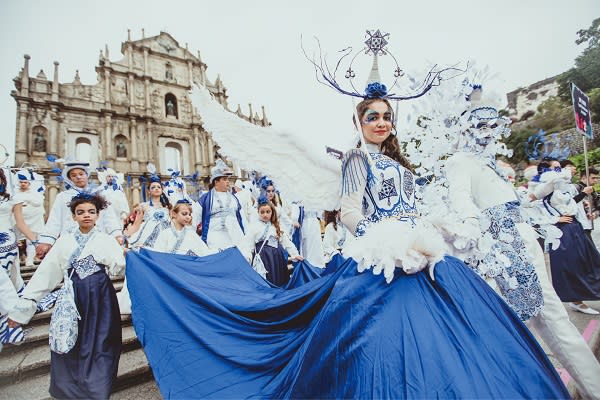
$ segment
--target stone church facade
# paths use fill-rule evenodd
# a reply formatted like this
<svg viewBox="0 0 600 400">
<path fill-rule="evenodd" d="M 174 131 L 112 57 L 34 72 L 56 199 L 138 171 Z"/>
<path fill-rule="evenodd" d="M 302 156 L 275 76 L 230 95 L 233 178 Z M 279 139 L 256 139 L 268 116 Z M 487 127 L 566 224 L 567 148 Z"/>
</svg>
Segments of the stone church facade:
<svg viewBox="0 0 600 400">
<path fill-rule="evenodd" d="M 169 33 L 163 32 L 155 36 L 133 41 L 128 33 L 128 40 L 121 45 L 122 58 L 116 62 L 110 59 L 108 49 L 100 53 L 96 69 L 98 83 L 91 85 L 82 85 L 78 72 L 71 83 L 59 83 L 59 63 L 55 61 L 52 81 L 41 71 L 34 77 L 29 74 L 29 55 L 24 55 L 24 67 L 14 79 L 15 89 L 11 93 L 17 104 L 17 113 L 15 152 L 15 166 L 29 163 L 37 166 L 37 170 L 48 178 L 46 201 L 51 204 L 60 187 L 46 158 L 48 155 L 88 160 L 94 168 L 103 162 L 109 167 L 130 177 L 125 188 L 131 203 L 141 202 L 141 183 L 139 178 L 147 171 L 147 164 L 151 161 L 166 180 L 170 169 L 181 171 L 184 176 L 199 172 L 200 178 L 208 176 L 218 154 L 218 146 L 202 127 L 201 110 L 195 110 L 188 94 L 193 84 L 203 84 L 228 111 L 227 90 L 218 76 L 214 82 L 209 81 L 206 74 L 207 66 L 200 58 L 178 43 Z M 244 115 L 238 106 L 236 113 L 239 117 L 257 125 L 270 126 L 263 107 L 261 116 L 251 110 L 249 116 Z"/>
</svg>

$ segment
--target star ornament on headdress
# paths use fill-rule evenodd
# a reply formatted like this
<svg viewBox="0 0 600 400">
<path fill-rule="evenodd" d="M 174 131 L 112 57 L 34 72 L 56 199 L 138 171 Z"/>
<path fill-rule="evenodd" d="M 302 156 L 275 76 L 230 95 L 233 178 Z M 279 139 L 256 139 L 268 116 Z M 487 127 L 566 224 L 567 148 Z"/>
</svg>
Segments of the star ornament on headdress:
<svg viewBox="0 0 600 400">
<path fill-rule="evenodd" d="M 434 65 L 421 81 L 411 79 L 414 83 L 408 93 L 396 93 L 391 90 L 399 90 L 398 80 L 405 75 L 391 51 L 387 48 L 390 34 L 378 30 L 367 30 L 367 39 L 363 43 L 365 47 L 361 48 L 358 52 L 354 52 L 352 47 L 347 47 L 340 51 L 342 55 L 335 64 L 335 68 L 330 68 L 324 56 L 317 38 L 319 57 L 309 57 L 303 46 L 302 49 L 306 58 L 313 64 L 318 82 L 330 87 L 343 94 L 364 99 L 376 98 L 400 101 L 418 98 L 428 92 L 432 87 L 440 85 L 444 81 L 465 72 L 455 67 L 439 69 Z M 357 89 L 354 82 L 357 75 L 353 67 L 355 61 L 361 53 L 372 56 L 373 60 L 371 70 L 366 81 L 367 85 L 363 92 Z M 385 84 L 380 75 L 378 60 L 378 56 L 388 56 L 393 60 L 394 68 L 389 75 L 390 84 Z M 338 80 L 338 74 L 340 70 L 345 72 L 343 76 L 347 79 L 347 83 L 341 84 Z"/>
<path fill-rule="evenodd" d="M 364 43 L 368 47 L 364 50 L 366 54 L 373 53 L 373 55 L 386 55 L 386 47 L 389 42 L 385 39 L 390 37 L 390 33 L 383 33 L 378 29 L 374 33 L 368 30 L 366 32 L 369 37 Z"/>
</svg>

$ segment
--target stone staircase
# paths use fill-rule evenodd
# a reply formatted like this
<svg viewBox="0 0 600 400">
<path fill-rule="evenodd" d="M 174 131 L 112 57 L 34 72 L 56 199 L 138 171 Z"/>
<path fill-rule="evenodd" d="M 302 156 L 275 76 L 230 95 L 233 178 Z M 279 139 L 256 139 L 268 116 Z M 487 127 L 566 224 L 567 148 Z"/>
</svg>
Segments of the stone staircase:
<svg viewBox="0 0 600 400">
<path fill-rule="evenodd" d="M 25 328 L 30 330 L 23 344 L 16 346 L 6 345 L 0 354 L 0 399 L 22 399 L 35 400 L 51 398 L 48 392 L 50 381 L 50 349 L 48 343 L 48 334 L 51 310 L 45 312 L 36 314 Z M 160 394 L 156 385 L 145 355 L 137 338 L 129 315 L 121 315 L 123 349 L 120 359 L 117 379 L 113 388 L 111 399 L 145 399 L 160 398 Z M 35 267 L 22 267 L 21 272 L 23 279 L 27 282 L 35 271 Z M 110 278 L 116 290 L 120 291 L 123 285 L 123 277 Z"/>
</svg>

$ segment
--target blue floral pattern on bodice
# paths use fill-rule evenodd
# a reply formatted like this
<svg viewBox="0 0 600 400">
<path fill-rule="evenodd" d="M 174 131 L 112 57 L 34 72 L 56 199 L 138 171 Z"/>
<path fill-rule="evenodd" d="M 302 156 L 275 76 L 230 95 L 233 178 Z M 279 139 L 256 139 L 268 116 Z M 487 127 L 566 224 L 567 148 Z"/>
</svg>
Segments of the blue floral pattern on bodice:
<svg viewBox="0 0 600 400">
<path fill-rule="evenodd" d="M 377 222 L 384 218 L 396 218 L 402 221 L 409 221 L 414 222 L 417 212 L 415 201 L 414 184 L 414 175 L 408 170 L 397 162 L 382 154 L 378 153 L 370 153 L 375 168 L 372 172 L 376 179 L 376 183 L 368 183 L 363 200 L 363 215 L 372 222 Z"/>
</svg>

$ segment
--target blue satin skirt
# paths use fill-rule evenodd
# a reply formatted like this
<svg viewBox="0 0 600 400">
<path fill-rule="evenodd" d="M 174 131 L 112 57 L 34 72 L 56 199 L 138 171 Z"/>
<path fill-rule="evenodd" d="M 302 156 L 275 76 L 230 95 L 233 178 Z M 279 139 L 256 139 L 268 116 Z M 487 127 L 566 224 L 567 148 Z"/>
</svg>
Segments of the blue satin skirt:
<svg viewBox="0 0 600 400">
<path fill-rule="evenodd" d="M 78 336 L 75 346 L 67 354 L 58 354 L 51 351 L 50 387 L 49 391 L 52 397 L 60 399 L 109 399 L 113 384 L 116 379 L 122 344 L 122 336 L 120 314 L 115 290 L 109 277 L 104 270 L 100 270 L 81 280 L 77 273 L 73 273 L 72 278 L 77 308 L 81 318 L 79 322 Z"/>
<path fill-rule="evenodd" d="M 204 257 L 189 257 L 142 250 L 127 254 L 127 278 L 132 301 L 133 322 L 163 396 L 168 399 L 213 398 L 225 399 L 254 398 L 378 398 L 408 399 L 427 398 L 540 398 L 569 398 L 568 393 L 552 365 L 532 335 L 507 305 L 475 274 L 457 259 L 450 257 L 437 264 L 435 282 L 424 272 L 409 276 L 398 270 L 391 284 L 370 272 L 358 273 L 355 262 L 348 258 L 331 273 L 294 288 L 275 288 L 255 273 L 237 249 L 233 248 Z"/>
<path fill-rule="evenodd" d="M 561 301 L 566 302 L 600 299 L 600 254 L 594 244 L 587 235 L 578 220 L 571 223 L 560 223 L 556 225 L 563 233 L 560 242 L 559 249 L 549 251 L 553 286 Z"/>
</svg>

